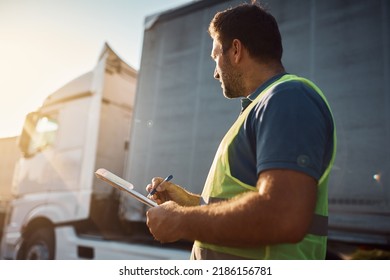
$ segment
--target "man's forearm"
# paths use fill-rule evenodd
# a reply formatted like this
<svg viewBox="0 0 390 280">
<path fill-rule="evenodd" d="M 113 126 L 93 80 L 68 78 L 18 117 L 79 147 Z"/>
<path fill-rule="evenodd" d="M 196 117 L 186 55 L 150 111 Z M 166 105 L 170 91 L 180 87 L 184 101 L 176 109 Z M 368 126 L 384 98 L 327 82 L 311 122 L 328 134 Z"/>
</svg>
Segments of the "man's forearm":
<svg viewBox="0 0 390 280">
<path fill-rule="evenodd" d="M 190 240 L 197 240 L 208 243 L 229 246 L 246 247 L 277 243 L 280 242 L 280 235 L 277 231 L 277 225 L 273 222 L 276 217 L 273 214 L 271 203 L 267 202 L 259 193 L 255 192 L 246 194 L 236 199 L 232 200 L 199 207 L 192 207 L 182 210 L 183 230 L 184 238 Z"/>
</svg>

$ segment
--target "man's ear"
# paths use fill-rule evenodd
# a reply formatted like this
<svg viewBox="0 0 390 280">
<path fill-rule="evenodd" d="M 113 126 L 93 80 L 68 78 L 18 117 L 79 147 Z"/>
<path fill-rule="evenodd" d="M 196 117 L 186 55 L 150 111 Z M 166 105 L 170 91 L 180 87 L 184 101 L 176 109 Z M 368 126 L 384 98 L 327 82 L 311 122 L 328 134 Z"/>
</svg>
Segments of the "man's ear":
<svg viewBox="0 0 390 280">
<path fill-rule="evenodd" d="M 236 39 L 234 39 L 232 43 L 233 59 L 233 60 L 235 63 L 239 63 L 241 61 L 243 54 L 243 46 L 240 40 Z"/>
</svg>

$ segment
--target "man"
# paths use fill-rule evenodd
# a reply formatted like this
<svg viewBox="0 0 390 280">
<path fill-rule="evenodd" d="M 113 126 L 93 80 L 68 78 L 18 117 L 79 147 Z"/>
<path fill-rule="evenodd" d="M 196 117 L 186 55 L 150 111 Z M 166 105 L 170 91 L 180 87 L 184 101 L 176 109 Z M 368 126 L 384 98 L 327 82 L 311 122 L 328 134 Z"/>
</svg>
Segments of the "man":
<svg viewBox="0 0 390 280">
<path fill-rule="evenodd" d="M 147 224 L 154 237 L 162 242 L 172 242 L 182 239 L 194 241 L 191 259 L 324 259 L 326 250 L 327 230 L 327 184 L 329 172 L 335 155 L 335 130 L 330 109 L 320 90 L 310 81 L 286 73 L 281 62 L 282 52 L 281 36 L 274 17 L 257 4 L 252 2 L 216 14 L 209 26 L 209 32 L 213 40 L 212 57 L 216 64 L 214 76 L 221 84 L 225 98 L 242 98 L 242 112 L 222 141 L 213 162 L 201 196 L 190 193 L 179 186 L 169 182 L 162 183 L 153 197 L 160 205 L 147 211 Z M 163 178 L 154 178 L 146 189 L 150 191 L 158 186 Z"/>
</svg>

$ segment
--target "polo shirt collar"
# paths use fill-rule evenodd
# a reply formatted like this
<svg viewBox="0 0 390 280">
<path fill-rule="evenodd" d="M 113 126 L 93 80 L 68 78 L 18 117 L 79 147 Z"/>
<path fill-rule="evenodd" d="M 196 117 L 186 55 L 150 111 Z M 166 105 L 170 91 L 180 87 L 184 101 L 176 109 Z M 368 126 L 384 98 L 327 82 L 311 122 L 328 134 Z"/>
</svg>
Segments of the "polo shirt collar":
<svg viewBox="0 0 390 280">
<path fill-rule="evenodd" d="M 266 88 L 271 84 L 286 74 L 288 73 L 280 73 L 282 74 L 278 74 L 272 77 L 262 84 L 252 93 L 247 97 L 241 98 L 241 112 L 255 99 L 256 99 L 259 94 Z"/>
</svg>

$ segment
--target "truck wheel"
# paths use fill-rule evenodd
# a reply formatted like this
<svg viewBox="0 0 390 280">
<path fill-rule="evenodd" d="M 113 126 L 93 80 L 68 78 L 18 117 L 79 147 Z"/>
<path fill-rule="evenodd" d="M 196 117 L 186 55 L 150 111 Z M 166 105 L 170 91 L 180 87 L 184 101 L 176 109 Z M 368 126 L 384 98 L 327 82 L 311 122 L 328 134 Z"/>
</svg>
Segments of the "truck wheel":
<svg viewBox="0 0 390 280">
<path fill-rule="evenodd" d="M 25 250 L 24 259 L 31 260 L 50 260 L 54 259 L 54 233 L 52 229 L 48 228 L 41 228 L 31 234 L 27 240 Z"/>
</svg>

